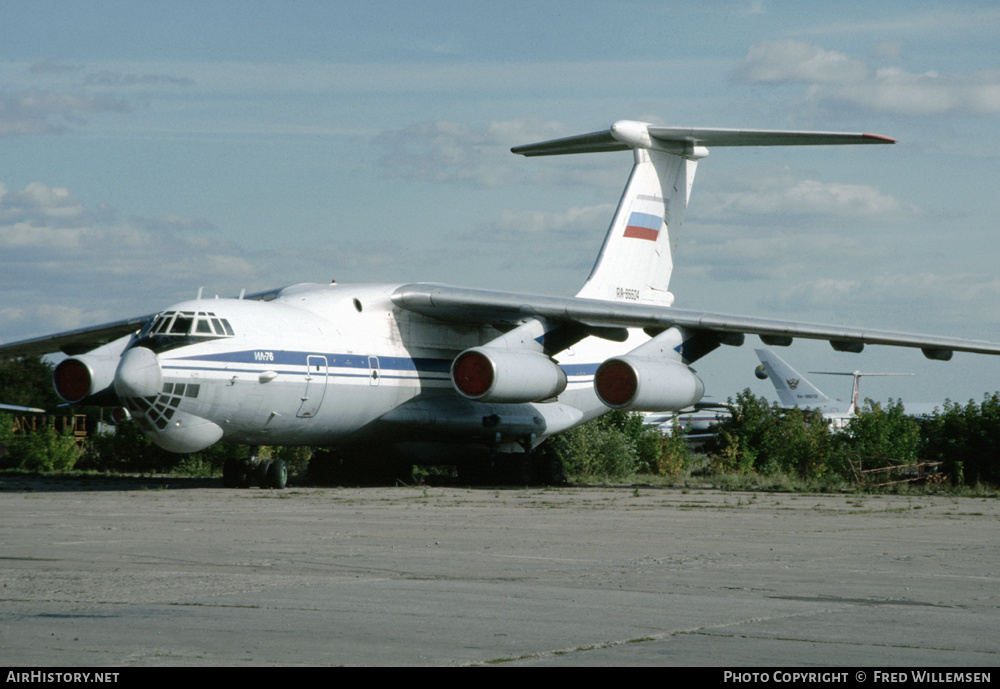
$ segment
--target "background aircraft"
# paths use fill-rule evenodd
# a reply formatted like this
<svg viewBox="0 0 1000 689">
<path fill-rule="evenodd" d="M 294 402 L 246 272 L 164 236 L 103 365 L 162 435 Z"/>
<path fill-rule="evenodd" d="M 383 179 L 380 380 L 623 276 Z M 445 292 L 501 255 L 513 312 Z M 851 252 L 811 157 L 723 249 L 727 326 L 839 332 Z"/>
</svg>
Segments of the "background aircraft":
<svg viewBox="0 0 1000 689">
<path fill-rule="evenodd" d="M 708 155 L 708 146 L 771 146 L 837 144 L 892 144 L 893 140 L 876 135 L 820 132 L 677 128 L 620 120 L 606 130 L 511 149 L 526 156 L 632 150 L 634 166 L 592 272 L 575 298 L 466 289 L 426 283 L 379 285 L 300 284 L 234 299 L 194 299 L 155 314 L 0 346 L 0 355 L 42 354 L 59 349 L 71 355 L 55 368 L 54 385 L 68 403 L 123 405 L 153 442 L 173 452 L 196 452 L 221 440 L 252 445 L 309 445 L 332 449 L 314 460 L 338 471 L 394 472 L 416 463 L 454 464 L 473 478 L 556 481 L 561 471 L 545 453 L 532 453 L 544 439 L 614 409 L 644 411 L 681 410 L 701 401 L 705 388 L 690 365 L 722 345 L 740 346 L 746 334 L 757 334 L 767 344 L 789 344 L 794 337 L 828 340 L 837 351 L 861 352 L 866 343 L 919 348 L 930 360 L 950 360 L 953 351 L 1000 354 L 1000 344 L 961 339 L 782 321 L 673 308 L 674 297 L 668 290 L 678 238 L 698 162 Z M 256 475 L 263 484 L 282 487 L 288 475 L 281 461 L 262 466 L 255 460 L 226 464 L 225 483 L 239 484 Z"/>
<path fill-rule="evenodd" d="M 859 386 L 861 377 L 870 376 L 909 376 L 914 374 L 908 373 L 870 373 L 858 371 L 848 372 L 809 372 L 813 374 L 824 375 L 853 376 L 851 400 L 847 403 L 827 396 L 812 383 L 773 352 L 765 349 L 755 349 L 761 364 L 754 372 L 759 379 L 769 379 L 775 387 L 781 406 L 818 409 L 839 428 L 845 426 L 858 408 L 860 401 Z M 929 416 L 942 406 L 929 403 L 912 403 L 903 405 L 908 414 L 918 416 Z"/>
<path fill-rule="evenodd" d="M 908 376 L 912 373 L 870 373 L 858 371 L 848 372 L 810 372 L 819 375 L 853 376 L 851 401 L 847 403 L 829 396 L 772 351 L 759 348 L 755 351 L 761 363 L 755 370 L 755 376 L 761 380 L 770 380 L 778 395 L 780 407 L 787 408 L 806 408 L 820 411 L 835 429 L 843 429 L 854 415 L 860 400 L 860 378 L 866 376 Z M 646 416 L 646 424 L 659 426 L 665 432 L 671 431 L 675 417 L 690 438 L 697 439 L 712 435 L 712 426 L 727 419 L 731 415 L 726 404 L 699 404 L 694 411 L 651 413 Z M 940 405 L 918 403 L 904 405 L 904 409 L 913 416 L 930 416 L 940 409 Z"/>
</svg>

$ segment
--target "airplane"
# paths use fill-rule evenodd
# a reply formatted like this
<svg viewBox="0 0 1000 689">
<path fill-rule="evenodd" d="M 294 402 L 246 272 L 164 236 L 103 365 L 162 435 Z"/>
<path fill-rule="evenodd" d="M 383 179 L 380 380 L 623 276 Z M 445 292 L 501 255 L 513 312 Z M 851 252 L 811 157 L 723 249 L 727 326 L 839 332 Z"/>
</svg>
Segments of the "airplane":
<svg viewBox="0 0 1000 689">
<path fill-rule="evenodd" d="M 858 144 L 889 145 L 896 141 L 876 134 L 669 127 L 621 119 L 605 130 L 511 148 L 525 157 L 631 150 L 634 164 L 593 269 L 575 297 L 522 294 L 431 284 L 298 284 L 235 298 L 195 298 L 154 313 L 0 346 L 0 356 L 39 355 L 61 350 L 69 355 L 54 369 L 54 387 L 70 404 L 123 406 L 153 443 L 175 453 L 197 452 L 220 441 L 248 445 L 295 445 L 322 448 L 309 463 L 328 467 L 335 477 L 356 471 L 393 473 L 416 464 L 450 464 L 472 480 L 557 482 L 562 468 L 538 446 L 547 438 L 615 409 L 642 411 L 681 410 L 701 401 L 705 388 L 691 364 L 723 345 L 739 346 L 750 333 L 769 345 L 788 345 L 796 337 L 826 340 L 838 351 L 861 352 L 866 344 L 916 347 L 932 360 L 949 360 L 955 351 L 1000 355 L 1000 343 L 777 320 L 675 308 L 669 286 L 679 235 L 698 163 L 712 147 Z M 288 471 L 280 460 L 268 465 L 252 450 L 249 459 L 226 462 L 223 484 L 285 486 Z"/>
<path fill-rule="evenodd" d="M 675 421 L 683 431 L 686 439 L 696 444 L 715 435 L 715 426 L 731 417 L 731 405 L 724 403 L 708 403 L 698 402 L 689 409 L 670 411 L 650 412 L 644 413 L 643 425 L 649 427 L 656 427 L 661 433 L 672 435 Z"/>
<path fill-rule="evenodd" d="M 848 372 L 810 372 L 819 375 L 844 375 L 853 377 L 853 389 L 850 403 L 846 404 L 827 395 L 779 356 L 767 349 L 754 349 L 761 363 L 753 370 L 758 379 L 771 381 L 779 397 L 779 406 L 786 409 L 801 408 L 819 411 L 835 430 L 843 430 L 854 416 L 859 406 L 859 380 L 865 376 L 908 376 L 912 373 L 870 373 L 858 371 Z M 701 439 L 715 435 L 712 427 L 731 417 L 731 406 L 727 404 L 710 404 L 698 403 L 691 411 L 648 413 L 643 423 L 655 426 L 669 433 L 675 420 L 680 424 L 688 438 Z M 927 416 L 933 414 L 941 405 L 916 404 L 903 407 L 913 409 L 910 415 Z"/>
<path fill-rule="evenodd" d="M 814 409 L 820 411 L 825 419 L 829 420 L 835 429 L 844 429 L 859 407 L 859 386 L 860 378 L 866 376 L 908 376 L 912 373 L 870 373 L 858 371 L 848 372 L 810 372 L 819 375 L 853 376 L 851 402 L 845 406 L 843 402 L 829 397 L 776 354 L 766 349 L 754 349 L 762 363 L 755 369 L 755 376 L 761 380 L 770 379 L 778 395 L 781 406 L 788 408 L 797 407 Z M 941 405 L 925 404 L 903 405 L 908 414 L 915 416 L 928 416 L 934 414 Z"/>
</svg>

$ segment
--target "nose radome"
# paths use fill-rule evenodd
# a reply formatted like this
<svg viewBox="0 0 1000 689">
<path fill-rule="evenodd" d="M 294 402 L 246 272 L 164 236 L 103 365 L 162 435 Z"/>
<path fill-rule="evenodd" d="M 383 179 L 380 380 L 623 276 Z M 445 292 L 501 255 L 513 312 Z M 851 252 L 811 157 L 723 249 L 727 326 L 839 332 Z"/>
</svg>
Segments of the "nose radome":
<svg viewBox="0 0 1000 689">
<path fill-rule="evenodd" d="M 158 359 L 155 353 L 144 347 L 133 347 L 124 353 L 115 373 L 114 384 L 115 389 L 120 399 L 153 396 L 158 395 L 163 387 L 163 378 Z"/>
</svg>

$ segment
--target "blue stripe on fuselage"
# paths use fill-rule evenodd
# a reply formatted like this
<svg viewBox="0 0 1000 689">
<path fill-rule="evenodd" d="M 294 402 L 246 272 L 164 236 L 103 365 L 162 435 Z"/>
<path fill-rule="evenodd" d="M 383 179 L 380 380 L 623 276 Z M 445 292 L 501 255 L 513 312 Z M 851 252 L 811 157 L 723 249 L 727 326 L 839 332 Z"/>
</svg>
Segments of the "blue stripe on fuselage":
<svg viewBox="0 0 1000 689">
<path fill-rule="evenodd" d="M 289 351 L 256 349 L 201 355 L 195 355 L 164 360 L 164 364 L 170 361 L 199 361 L 206 362 L 290 366 L 306 366 L 308 356 L 325 356 L 329 367 L 370 369 L 370 359 L 377 358 L 380 369 L 407 371 L 446 373 L 450 371 L 451 359 L 397 357 L 372 354 L 363 354 L 327 353 L 311 351 Z"/>
<path fill-rule="evenodd" d="M 451 359 L 398 357 L 394 356 L 311 352 L 254 349 L 161 359 L 161 365 L 166 369 L 184 369 L 213 370 L 248 373 L 257 373 L 270 367 L 282 367 L 280 373 L 288 375 L 305 375 L 308 356 L 325 356 L 330 369 L 353 369 L 367 371 L 371 368 L 370 359 L 377 358 L 379 371 L 383 377 L 391 376 L 391 372 L 426 374 L 440 374 L 444 380 L 450 378 Z M 572 377 L 593 377 L 600 363 L 580 364 L 560 364 L 566 375 Z M 197 363 L 208 364 L 238 364 L 240 368 L 209 366 L 196 366 Z M 247 365 L 255 365 L 259 368 L 243 368 Z M 296 370 L 288 370 L 284 368 L 293 366 Z"/>
</svg>

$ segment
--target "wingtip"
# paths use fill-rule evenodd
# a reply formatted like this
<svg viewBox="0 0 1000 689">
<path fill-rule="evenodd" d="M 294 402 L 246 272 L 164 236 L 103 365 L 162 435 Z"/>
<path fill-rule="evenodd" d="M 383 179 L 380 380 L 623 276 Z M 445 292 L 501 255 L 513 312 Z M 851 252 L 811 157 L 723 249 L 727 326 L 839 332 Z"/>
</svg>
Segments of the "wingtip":
<svg viewBox="0 0 1000 689">
<path fill-rule="evenodd" d="M 898 140 L 886 136 L 875 134 L 866 133 L 862 134 L 862 138 L 872 139 L 879 143 L 883 143 L 894 144 L 898 142 Z"/>
</svg>

